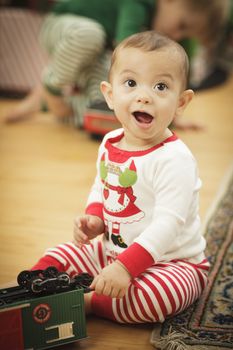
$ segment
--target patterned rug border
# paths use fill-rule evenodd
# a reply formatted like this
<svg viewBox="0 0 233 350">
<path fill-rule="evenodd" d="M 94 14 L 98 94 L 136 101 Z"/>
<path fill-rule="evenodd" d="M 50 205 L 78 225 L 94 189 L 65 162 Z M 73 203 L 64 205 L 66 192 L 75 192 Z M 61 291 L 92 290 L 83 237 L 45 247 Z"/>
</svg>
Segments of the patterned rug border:
<svg viewBox="0 0 233 350">
<path fill-rule="evenodd" d="M 213 350 L 229 350 L 229 348 L 233 348 L 233 344 L 229 346 L 229 342 L 218 345 L 210 344 L 209 341 L 202 340 L 202 344 L 198 344 L 198 336 L 201 336 L 201 331 L 209 330 L 209 328 L 199 327 L 199 325 L 205 306 L 205 302 L 211 293 L 213 283 L 218 274 L 219 268 L 224 259 L 224 253 L 232 241 L 233 221 L 230 216 L 227 224 L 228 229 L 226 238 L 223 245 L 220 246 L 217 256 L 213 255 L 212 258 L 217 261 L 217 262 L 210 271 L 210 280 L 213 282 L 207 287 L 202 296 L 203 302 L 197 302 L 177 317 L 177 330 L 174 325 L 176 322 L 171 323 L 172 318 L 165 321 L 163 325 L 155 325 L 154 329 L 152 332 L 150 342 L 156 349 L 167 350 L 186 350 L 190 349 L 195 350 L 206 350 L 207 348 Z M 222 206 L 231 186 L 233 186 L 233 163 L 232 165 L 223 178 L 216 195 L 204 219 L 202 227 L 202 232 L 207 234 L 209 227 L 214 220 L 215 215 L 217 215 Z M 188 320 L 187 324 L 192 321 L 192 329 L 182 327 L 182 318 Z M 213 331 L 217 330 L 220 334 L 222 332 L 218 329 L 214 327 L 210 329 Z M 223 329 L 222 334 L 230 333 Z M 190 335 L 191 341 L 186 338 Z M 192 330 L 198 331 L 196 335 Z M 179 318 L 181 319 L 181 323 L 179 325 Z M 231 329 L 229 326 L 229 332 Z"/>
<path fill-rule="evenodd" d="M 215 196 L 212 202 L 212 203 L 208 209 L 202 224 L 202 233 L 205 234 L 207 226 L 208 226 L 209 222 L 219 206 L 220 206 L 222 201 L 225 196 L 226 192 L 230 185 L 233 180 L 233 162 L 232 164 L 226 172 L 222 179 L 221 183 L 218 188 Z"/>
</svg>

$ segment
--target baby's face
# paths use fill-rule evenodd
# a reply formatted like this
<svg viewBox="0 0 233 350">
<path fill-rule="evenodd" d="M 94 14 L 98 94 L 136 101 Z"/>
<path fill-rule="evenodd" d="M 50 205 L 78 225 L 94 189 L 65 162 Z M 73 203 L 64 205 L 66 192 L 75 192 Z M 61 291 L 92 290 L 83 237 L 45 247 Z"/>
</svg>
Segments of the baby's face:
<svg viewBox="0 0 233 350">
<path fill-rule="evenodd" d="M 156 15 L 153 29 L 167 36 L 176 41 L 188 38 L 195 38 L 202 41 L 203 37 L 203 30 L 206 20 L 205 15 L 200 13 L 191 11 L 186 5 L 185 7 L 185 2 L 181 0 L 167 1 L 162 0 L 160 3 L 159 9 Z"/>
<path fill-rule="evenodd" d="M 179 105 L 179 100 L 182 93 L 182 87 L 184 83 L 184 75 L 182 67 L 180 54 L 171 48 L 164 48 L 154 51 L 146 52 L 140 49 L 130 48 L 122 48 L 119 52 L 112 70 L 111 79 L 111 106 L 114 110 L 117 117 L 122 124 L 126 132 L 131 134 L 135 140 L 140 139 L 145 141 L 145 143 L 156 143 L 175 117 L 177 109 Z"/>
</svg>

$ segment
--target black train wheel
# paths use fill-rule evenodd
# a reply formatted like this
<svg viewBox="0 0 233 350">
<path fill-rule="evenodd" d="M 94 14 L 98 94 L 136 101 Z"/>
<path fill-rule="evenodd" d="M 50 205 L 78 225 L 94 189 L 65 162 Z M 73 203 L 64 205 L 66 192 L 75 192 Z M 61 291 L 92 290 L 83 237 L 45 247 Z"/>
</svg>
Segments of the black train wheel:
<svg viewBox="0 0 233 350">
<path fill-rule="evenodd" d="M 44 277 L 46 277 L 51 278 L 56 277 L 58 276 L 58 272 L 57 268 L 53 266 L 49 266 L 48 269 L 47 267 L 45 271 L 44 269 Z"/>
<path fill-rule="evenodd" d="M 84 291 L 86 288 L 88 292 L 89 287 L 91 284 L 93 280 L 93 276 L 92 276 L 87 273 L 81 273 L 75 276 L 74 277 L 75 285 L 78 287 L 84 288 Z"/>
<path fill-rule="evenodd" d="M 43 290 L 43 280 L 39 278 L 36 277 L 32 279 L 30 283 L 30 289 L 32 292 L 38 294 L 36 293 L 41 293 Z"/>
<path fill-rule="evenodd" d="M 82 281 L 82 285 L 85 287 L 89 287 L 91 284 L 93 280 L 93 276 L 92 276 L 87 273 L 82 273 L 81 275 Z"/>
<path fill-rule="evenodd" d="M 0 307 L 6 304 L 6 302 L 2 299 L 0 299 Z"/>
<path fill-rule="evenodd" d="M 58 276 L 59 286 L 69 286 L 70 282 L 70 278 L 68 274 L 66 273 L 61 272 L 57 274 L 59 275 Z"/>
<path fill-rule="evenodd" d="M 25 270 L 21 272 L 20 272 L 18 276 L 17 277 L 17 281 L 19 286 L 26 287 L 28 283 L 31 279 L 32 277 L 32 273 L 30 271 L 26 270 Z"/>
</svg>

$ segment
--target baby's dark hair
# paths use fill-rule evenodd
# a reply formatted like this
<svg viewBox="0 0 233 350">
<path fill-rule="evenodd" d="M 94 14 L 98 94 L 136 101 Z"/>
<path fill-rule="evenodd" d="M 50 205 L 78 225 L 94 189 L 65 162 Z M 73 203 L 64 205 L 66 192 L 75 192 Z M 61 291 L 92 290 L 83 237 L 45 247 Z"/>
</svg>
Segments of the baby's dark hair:
<svg viewBox="0 0 233 350">
<path fill-rule="evenodd" d="M 147 31 L 131 35 L 131 36 L 123 40 L 115 49 L 112 56 L 111 65 L 109 73 L 109 79 L 111 82 L 112 71 L 113 73 L 113 68 L 116 62 L 118 54 L 122 49 L 129 48 L 137 48 L 146 51 L 154 51 L 164 49 L 171 49 L 171 56 L 175 52 L 179 54 L 180 58 L 180 67 L 182 76 L 183 84 L 183 88 L 185 89 L 187 84 L 189 67 L 189 62 L 188 57 L 185 51 L 181 45 L 165 36 L 160 34 L 152 29 L 151 31 Z"/>
</svg>

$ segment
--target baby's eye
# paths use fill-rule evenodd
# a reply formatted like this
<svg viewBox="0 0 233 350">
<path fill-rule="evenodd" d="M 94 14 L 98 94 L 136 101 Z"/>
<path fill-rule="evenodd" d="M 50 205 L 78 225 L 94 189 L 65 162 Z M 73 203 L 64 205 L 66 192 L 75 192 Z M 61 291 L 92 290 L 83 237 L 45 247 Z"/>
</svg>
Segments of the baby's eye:
<svg viewBox="0 0 233 350">
<path fill-rule="evenodd" d="M 131 87 L 135 87 L 136 86 L 136 82 L 132 79 L 127 79 L 129 80 L 126 80 L 124 84 L 125 84 L 125 86 Z"/>
<path fill-rule="evenodd" d="M 160 91 L 163 91 L 167 89 L 168 88 L 166 84 L 164 83 L 159 83 L 155 85 L 154 89 L 156 90 L 156 89 Z"/>
</svg>

